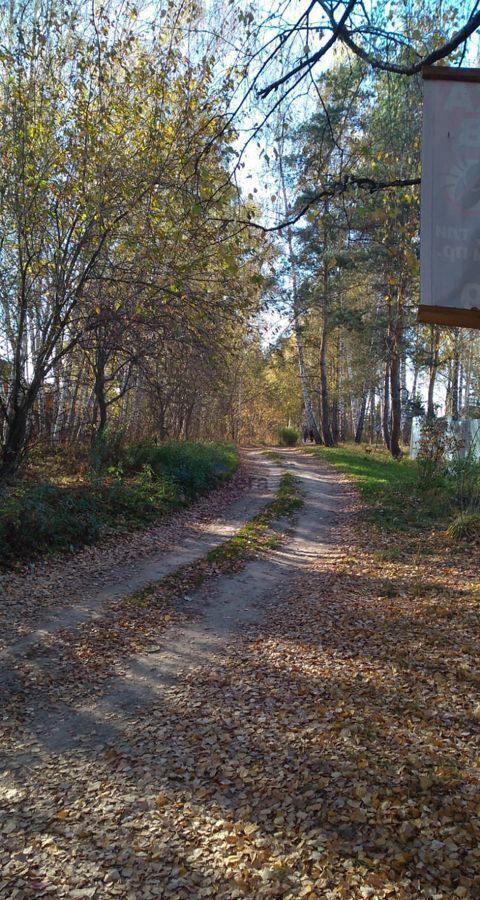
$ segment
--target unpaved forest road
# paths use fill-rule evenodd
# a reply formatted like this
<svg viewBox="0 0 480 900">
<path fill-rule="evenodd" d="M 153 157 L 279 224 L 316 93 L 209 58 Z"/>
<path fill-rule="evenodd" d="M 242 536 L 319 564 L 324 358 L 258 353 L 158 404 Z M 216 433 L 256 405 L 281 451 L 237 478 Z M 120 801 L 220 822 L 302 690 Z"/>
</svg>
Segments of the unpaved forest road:
<svg viewBox="0 0 480 900">
<path fill-rule="evenodd" d="M 39 690 L 26 701 L 32 704 L 28 717 L 30 731 L 40 737 L 40 745 L 52 753 L 86 741 L 92 745 L 115 737 L 118 728 L 111 723 L 125 714 L 131 714 L 187 670 L 204 664 L 223 651 L 229 637 L 261 619 L 263 603 L 322 555 L 335 556 L 334 525 L 341 506 L 344 489 L 334 472 L 310 457 L 295 451 L 282 451 L 283 463 L 296 478 L 305 503 L 296 517 L 294 530 L 276 551 L 244 565 L 239 573 L 208 579 L 198 590 L 189 591 L 185 609 L 194 620 L 181 628 L 173 626 L 160 636 L 158 651 L 139 654 L 122 665 L 122 674 L 104 684 L 101 699 L 94 708 L 77 703 L 74 708 L 56 702 L 52 709 L 48 696 L 41 699 Z M 24 656 L 40 671 L 47 669 L 51 679 L 55 661 L 44 640 L 59 630 L 74 630 L 76 626 L 101 615 L 104 602 L 126 596 L 201 558 L 212 548 L 229 539 L 273 497 L 282 471 L 260 452 L 251 451 L 251 474 L 245 495 L 227 507 L 221 519 L 213 522 L 200 534 L 189 532 L 172 552 L 154 554 L 123 573 L 116 571 L 115 578 L 100 590 L 93 590 L 78 602 L 72 597 L 67 605 L 54 606 L 30 632 L 0 652 L 0 683 L 5 698 L 9 687 L 18 690 L 16 668 Z"/>
<path fill-rule="evenodd" d="M 119 535 L 117 547 L 86 547 L 72 558 L 62 557 L 52 563 L 45 560 L 24 575 L 0 576 L 0 695 L 4 705 L 11 697 L 28 706 L 32 685 L 35 694 L 34 705 L 38 710 L 42 682 L 62 679 L 62 673 L 54 673 L 55 657 L 64 655 L 62 645 L 83 626 L 113 617 L 111 606 L 117 601 L 156 582 L 203 557 L 212 549 L 227 541 L 273 497 L 279 483 L 280 471 L 260 450 L 245 451 L 239 485 L 230 492 L 229 485 L 145 531 L 132 534 L 133 553 L 130 549 L 128 535 Z M 58 636 L 61 645 L 56 651 L 53 645 Z M 210 512 L 212 496 L 213 518 Z"/>
<path fill-rule="evenodd" d="M 155 856 L 154 863 L 141 855 L 132 863 L 118 816 L 117 803 L 138 803 L 146 821 L 148 810 L 157 809 L 163 781 L 159 772 L 177 748 L 170 743 L 166 727 L 171 690 L 188 685 L 191 673 L 211 671 L 229 654 L 229 642 L 261 620 L 266 608 L 320 557 L 336 558 L 335 523 L 341 513 L 345 489 L 337 475 L 320 461 L 294 450 L 281 453 L 288 469 L 297 477 L 304 501 L 293 530 L 276 551 L 246 564 L 239 573 L 209 579 L 188 597 L 188 611 L 194 619 L 161 633 L 155 652 L 141 653 L 123 662 L 120 672 L 103 683 L 97 697 L 85 701 L 79 684 L 70 702 L 56 699 L 54 690 L 34 690 L 24 698 L 25 708 L 9 729 L 8 714 L 0 784 L 7 805 L 0 815 L 0 831 L 8 849 L 0 851 L 0 898 L 25 898 L 47 896 L 78 898 L 119 896 L 144 900 L 149 897 L 250 896 L 244 893 L 202 893 L 200 886 L 183 888 L 177 877 L 178 863 L 167 858 L 164 870 Z M 77 608 L 74 604 L 52 609 L 47 619 L 5 651 L 3 658 L 5 688 L 15 676 L 15 656 L 29 653 L 38 669 L 55 667 L 56 660 L 38 650 L 43 638 L 60 626 L 74 629 L 86 617 L 96 615 L 102 600 L 114 594 L 126 594 L 199 557 L 233 533 L 265 504 L 277 486 L 281 470 L 258 452 L 256 463 L 261 472 L 248 495 L 232 506 L 229 519 L 207 531 L 195 541 L 190 538 L 173 556 L 147 561 L 122 585 L 116 572 L 115 582 Z M 189 780 L 204 770 L 194 754 L 186 761 Z M 166 820 L 156 838 L 159 845 L 171 837 Z M 133 770 L 141 767 L 142 777 L 131 782 Z M 13 818 L 11 827 L 6 818 L 8 805 Z"/>
<path fill-rule="evenodd" d="M 396 534 L 392 561 L 392 534 L 377 531 L 356 516 L 356 494 L 322 462 L 295 451 L 284 453 L 288 468 L 298 475 L 306 500 L 294 530 L 277 550 L 228 576 L 208 567 L 202 590 L 185 596 L 157 586 L 140 608 L 119 611 L 106 601 L 103 615 L 68 628 L 62 642 L 52 632 L 23 650 L 25 666 L 16 673 L 25 682 L 16 702 L 4 708 L 0 781 L 0 900 L 109 900 L 116 897 L 126 900 L 267 900 L 480 900 L 480 727 L 479 684 L 480 587 L 477 558 L 471 548 L 455 549 L 442 533 Z M 183 531 L 174 518 L 170 538 L 156 528 L 146 548 L 170 547 Z M 242 475 L 227 493 L 217 493 L 209 508 L 216 511 L 246 483 Z M 128 552 L 128 573 L 139 572 L 144 562 Z M 197 509 L 199 535 L 214 517 Z M 109 569 L 101 552 L 91 553 L 104 577 Z M 62 586 L 56 574 L 52 601 L 62 602 Z M 26 639 L 32 619 L 33 600 L 20 635 Z M 195 532 L 194 516 L 189 515 L 189 535 Z M 243 493 L 249 505 L 256 489 Z M 134 643 L 118 638 L 127 630 Z M 131 543 L 145 550 L 137 534 Z M 77 604 L 65 597 L 65 610 Z"/>
<path fill-rule="evenodd" d="M 2 648 L 18 653 L 62 626 L 72 627 L 94 616 L 106 602 L 131 593 L 156 580 L 160 580 L 180 567 L 199 559 L 211 549 L 229 539 L 271 499 L 278 485 L 280 469 L 269 461 L 261 451 L 251 450 L 244 453 L 244 480 L 230 498 L 230 485 L 201 499 L 187 510 L 176 513 L 149 529 L 126 535 L 115 535 L 109 546 L 86 547 L 72 558 L 60 557 L 53 564 L 48 560 L 35 565 L 24 575 L 0 574 L 0 605 L 2 609 L 10 603 L 17 615 L 17 619 L 2 621 L 0 637 L 0 661 Z M 213 497 L 213 518 L 209 508 Z"/>
</svg>

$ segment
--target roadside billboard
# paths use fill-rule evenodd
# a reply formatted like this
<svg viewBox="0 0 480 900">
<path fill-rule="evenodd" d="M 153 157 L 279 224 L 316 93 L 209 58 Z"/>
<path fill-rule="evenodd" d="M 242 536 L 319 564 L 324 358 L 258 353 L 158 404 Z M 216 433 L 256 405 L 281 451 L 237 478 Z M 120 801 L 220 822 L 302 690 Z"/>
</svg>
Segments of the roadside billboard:
<svg viewBox="0 0 480 900">
<path fill-rule="evenodd" d="M 423 322 L 480 329 L 480 69 L 463 69 L 435 66 L 422 69 L 424 93 L 421 196 L 421 292 L 418 319 Z"/>
</svg>

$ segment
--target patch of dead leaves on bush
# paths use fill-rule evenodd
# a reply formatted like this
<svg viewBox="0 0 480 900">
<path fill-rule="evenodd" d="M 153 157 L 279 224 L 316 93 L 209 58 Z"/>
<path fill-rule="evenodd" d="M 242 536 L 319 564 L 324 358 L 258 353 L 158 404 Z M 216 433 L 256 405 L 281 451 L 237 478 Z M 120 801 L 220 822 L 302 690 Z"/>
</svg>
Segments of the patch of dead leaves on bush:
<svg viewBox="0 0 480 900">
<path fill-rule="evenodd" d="M 480 898 L 479 691 L 479 585 L 476 559 L 466 551 L 453 552 L 440 534 L 395 539 L 396 559 L 391 561 L 392 538 L 350 527 L 337 534 L 343 552 L 321 562 L 316 570 L 272 600 L 264 625 L 228 645 L 228 653 L 211 668 L 191 672 L 183 683 L 168 690 L 163 701 L 148 702 L 136 718 L 116 722 L 118 740 L 108 745 L 49 756 L 26 731 L 19 731 L 16 751 L 33 753 L 34 764 L 12 761 L 3 784 L 0 896 L 14 900 L 40 897 L 153 899 L 158 898 L 369 898 Z"/>
</svg>

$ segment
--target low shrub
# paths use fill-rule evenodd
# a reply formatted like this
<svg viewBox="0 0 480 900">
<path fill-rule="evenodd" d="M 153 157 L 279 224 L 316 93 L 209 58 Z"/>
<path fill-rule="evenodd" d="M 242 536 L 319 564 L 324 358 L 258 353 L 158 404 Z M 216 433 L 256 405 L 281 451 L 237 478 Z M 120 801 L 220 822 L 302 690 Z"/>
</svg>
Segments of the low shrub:
<svg viewBox="0 0 480 900">
<path fill-rule="evenodd" d="M 101 524 L 97 512 L 95 499 L 86 492 L 59 488 L 49 482 L 30 487 L 23 486 L 4 489 L 0 494 L 0 561 L 7 564 L 16 558 L 24 558 L 47 549 L 63 549 L 92 542 L 97 538 Z"/>
<path fill-rule="evenodd" d="M 149 467 L 145 466 L 142 472 L 131 478 L 123 478 L 118 474 L 114 477 L 98 485 L 95 494 L 102 520 L 113 524 L 122 521 L 141 524 L 166 513 L 184 504 L 177 487 L 171 479 L 166 476 L 154 477 Z"/>
<path fill-rule="evenodd" d="M 453 540 L 458 541 L 466 540 L 469 541 L 480 539 L 480 513 L 461 513 L 454 519 L 448 528 L 448 534 Z"/>
<path fill-rule="evenodd" d="M 233 446 L 217 443 L 173 442 L 157 445 L 150 442 L 129 446 L 122 459 L 126 472 L 133 473 L 144 471 L 146 466 L 151 472 L 153 478 L 165 478 L 176 485 L 181 500 L 190 501 L 201 493 L 211 489 L 232 475 L 238 466 L 238 458 Z"/>
<path fill-rule="evenodd" d="M 292 447 L 297 444 L 300 436 L 298 431 L 294 428 L 287 426 L 279 429 L 279 441 L 282 446 Z"/>
<path fill-rule="evenodd" d="M 418 481 L 420 488 L 425 485 L 441 487 L 446 471 L 447 435 L 440 427 L 436 419 L 426 419 L 423 424 L 420 437 L 416 462 Z"/>
<path fill-rule="evenodd" d="M 96 540 L 102 527 L 127 524 L 138 526 L 191 502 L 196 496 L 213 488 L 232 475 L 238 465 L 238 458 L 233 446 L 220 444 L 176 443 L 161 445 L 142 443 L 123 450 L 121 461 L 102 474 L 94 474 L 90 483 L 84 483 L 79 487 L 59 487 L 49 481 L 34 485 L 30 483 L 5 487 L 0 493 L 0 565 L 9 565 L 16 559 L 26 559 L 48 550 L 75 548 Z"/>
<path fill-rule="evenodd" d="M 465 456 L 457 455 L 452 458 L 448 463 L 448 479 L 451 492 L 453 495 L 455 505 L 461 515 L 477 512 L 480 507 L 480 464 L 478 460 L 474 458 L 472 453 Z"/>
<path fill-rule="evenodd" d="M 423 494 L 426 490 L 430 492 L 436 491 L 440 495 L 448 496 L 452 507 L 461 517 L 480 508 L 480 463 L 476 457 L 475 446 L 466 447 L 462 437 L 448 429 L 445 423 L 427 420 L 423 426 L 416 464 L 417 466 L 419 491 Z"/>
<path fill-rule="evenodd" d="M 123 452 L 125 441 L 125 435 L 123 431 L 108 428 L 103 434 L 95 436 L 91 445 L 89 455 L 90 466 L 93 471 L 98 472 L 110 466 L 116 466 Z"/>
</svg>

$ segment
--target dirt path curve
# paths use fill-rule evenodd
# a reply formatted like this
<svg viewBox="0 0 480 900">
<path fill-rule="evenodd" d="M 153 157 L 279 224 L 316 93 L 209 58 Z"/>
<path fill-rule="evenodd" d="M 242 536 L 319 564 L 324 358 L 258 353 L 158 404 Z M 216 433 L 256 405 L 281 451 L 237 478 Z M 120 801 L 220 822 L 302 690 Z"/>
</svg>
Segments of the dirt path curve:
<svg viewBox="0 0 480 900">
<path fill-rule="evenodd" d="M 262 618 L 264 606 L 298 576 L 304 574 L 315 561 L 322 557 L 335 558 L 335 523 L 342 510 L 346 488 L 333 470 L 318 460 L 297 451 L 282 451 L 285 466 L 297 477 L 304 499 L 304 506 L 299 512 L 293 531 L 277 551 L 246 564 L 240 572 L 207 580 L 189 599 L 189 612 L 193 613 L 193 620 L 181 628 L 173 627 L 159 637 L 158 647 L 152 652 L 138 654 L 122 666 L 122 672 L 106 682 L 98 699 L 85 703 L 41 705 L 30 711 L 28 729 L 39 756 L 74 749 L 92 749 L 125 740 L 129 721 L 163 696 L 167 688 L 185 673 L 226 653 L 230 636 L 243 632 Z M 236 506 L 237 518 L 222 523 L 221 531 L 214 529 L 195 544 L 188 542 L 174 560 L 152 562 L 127 583 L 130 591 L 171 571 L 175 567 L 198 558 L 214 545 L 237 529 L 247 514 L 252 515 L 261 507 L 278 479 L 279 469 L 270 466 L 268 484 L 256 492 L 256 502 Z"/>
<path fill-rule="evenodd" d="M 192 595 L 193 610 L 199 614 L 196 620 L 160 641 L 161 647 L 158 653 L 139 655 L 126 667 L 124 676 L 110 684 L 103 701 L 105 710 L 116 708 L 131 713 L 140 704 L 145 691 L 160 690 L 180 677 L 185 670 L 206 664 L 215 656 L 225 651 L 229 636 L 242 632 L 262 618 L 265 603 L 297 576 L 305 572 L 315 561 L 324 556 L 335 557 L 335 523 L 342 504 L 343 489 L 332 470 L 322 466 L 317 460 L 294 451 L 283 451 L 282 456 L 288 469 L 298 479 L 304 502 L 293 531 L 277 551 L 272 552 L 265 558 L 251 561 L 238 573 L 220 578 L 203 586 Z"/>
<path fill-rule="evenodd" d="M 55 563 L 50 567 L 47 560 L 43 565 L 45 573 L 44 581 L 50 596 L 38 591 L 38 581 L 42 582 L 42 565 L 34 567 L 26 577 L 8 578 L 4 578 L 5 599 L 22 611 L 9 629 L 2 624 L 3 647 L 0 651 L 0 689 L 12 680 L 12 665 L 21 655 L 60 629 L 71 629 L 102 614 L 105 604 L 128 595 L 203 557 L 208 551 L 228 540 L 273 497 L 279 482 L 280 470 L 259 450 L 250 450 L 245 453 L 244 474 L 246 485 L 240 496 L 231 501 L 223 499 L 222 511 L 211 520 L 205 520 L 202 500 L 187 511 L 174 515 L 143 534 L 136 532 L 135 541 L 146 539 L 147 550 L 153 537 L 162 548 L 145 556 L 140 553 L 132 557 L 128 552 L 128 537 L 119 537 L 121 548 L 115 548 L 114 559 L 108 548 L 104 554 L 101 548 L 93 548 L 93 559 L 88 564 L 92 548 L 87 548 L 78 555 L 81 561 L 79 566 L 76 558 Z M 165 544 L 165 534 L 171 530 L 176 537 Z M 126 562 L 122 563 L 120 554 L 123 546 Z M 53 580 L 48 581 L 53 568 Z M 35 596 L 39 595 L 39 602 L 35 604 Z M 222 491 L 218 499 L 222 503 Z"/>
</svg>

